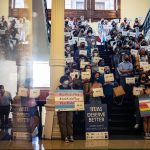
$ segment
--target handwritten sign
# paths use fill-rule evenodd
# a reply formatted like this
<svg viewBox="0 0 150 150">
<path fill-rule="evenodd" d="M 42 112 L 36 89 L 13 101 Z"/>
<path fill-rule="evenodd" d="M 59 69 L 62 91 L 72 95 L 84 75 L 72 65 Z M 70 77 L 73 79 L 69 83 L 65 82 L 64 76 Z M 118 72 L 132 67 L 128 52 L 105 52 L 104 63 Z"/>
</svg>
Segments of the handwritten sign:
<svg viewBox="0 0 150 150">
<path fill-rule="evenodd" d="M 79 53 L 79 55 L 82 55 L 87 56 L 87 50 L 80 50 Z"/>
<path fill-rule="evenodd" d="M 127 36 L 128 34 L 128 32 L 126 31 L 122 31 L 122 36 Z"/>
<path fill-rule="evenodd" d="M 143 71 L 145 72 L 150 70 L 150 64 L 146 65 L 143 66 Z"/>
<path fill-rule="evenodd" d="M 133 87 L 133 95 L 138 96 L 142 94 L 140 93 L 144 90 L 143 89 L 142 87 Z"/>
<path fill-rule="evenodd" d="M 105 82 L 110 82 L 114 81 L 114 77 L 113 73 L 109 73 L 111 74 L 104 74 L 104 78 Z"/>
<path fill-rule="evenodd" d="M 70 37 L 71 35 L 71 33 L 70 32 L 66 32 L 63 34 L 67 37 Z"/>
<path fill-rule="evenodd" d="M 79 72 L 74 72 L 70 73 L 70 75 L 72 79 L 73 80 L 76 76 L 78 80 L 79 76 Z"/>
<path fill-rule="evenodd" d="M 101 58 L 99 57 L 93 57 L 93 61 L 94 63 L 98 63 Z"/>
<path fill-rule="evenodd" d="M 77 42 L 78 42 L 78 37 L 72 37 L 73 40 Z"/>
<path fill-rule="evenodd" d="M 80 65 L 80 67 L 82 70 L 85 66 L 89 64 L 89 62 L 82 62 L 81 60 Z"/>
<path fill-rule="evenodd" d="M 126 84 L 135 84 L 135 77 L 126 77 Z"/>
<path fill-rule="evenodd" d="M 20 87 L 19 90 L 18 95 L 20 96 L 27 97 L 28 96 L 28 92 L 27 94 L 28 90 L 29 89 Z"/>
<path fill-rule="evenodd" d="M 73 57 L 67 57 L 66 60 L 67 63 L 73 63 L 74 62 Z"/>
<path fill-rule="evenodd" d="M 30 89 L 30 98 L 38 98 L 40 95 L 40 89 Z"/>
<path fill-rule="evenodd" d="M 5 34 L 5 30 L 0 30 L 0 34 L 3 35 Z"/>
<path fill-rule="evenodd" d="M 104 67 L 99 67 L 99 72 L 102 74 L 104 74 Z"/>
<path fill-rule="evenodd" d="M 84 110 L 84 102 L 83 91 L 81 90 L 57 90 L 55 93 L 55 111 L 79 111 Z"/>
<path fill-rule="evenodd" d="M 135 58 L 138 54 L 138 50 L 131 49 L 131 55 L 135 56 Z"/>
<path fill-rule="evenodd" d="M 90 79 L 91 77 L 91 72 L 82 72 L 81 74 L 81 78 L 84 79 Z"/>
<path fill-rule="evenodd" d="M 93 88 L 93 97 L 95 97 L 104 96 L 103 89 L 104 88 Z"/>
<path fill-rule="evenodd" d="M 143 67 L 148 65 L 148 62 L 140 62 L 140 68 L 144 68 Z"/>
</svg>

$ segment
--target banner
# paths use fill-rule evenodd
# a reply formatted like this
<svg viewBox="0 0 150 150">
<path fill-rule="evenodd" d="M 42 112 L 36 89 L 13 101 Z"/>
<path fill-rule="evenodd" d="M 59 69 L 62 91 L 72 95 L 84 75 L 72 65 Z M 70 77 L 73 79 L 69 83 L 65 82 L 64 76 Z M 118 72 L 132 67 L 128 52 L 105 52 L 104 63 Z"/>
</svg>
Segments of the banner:
<svg viewBox="0 0 150 150">
<path fill-rule="evenodd" d="M 81 90 L 57 90 L 55 93 L 55 111 L 80 111 L 84 110 L 84 102 L 83 91 Z"/>
<path fill-rule="evenodd" d="M 143 96 L 140 96 L 139 99 L 139 104 L 141 117 L 145 117 L 150 116 L 150 98 L 147 94 L 146 98 L 144 94 Z"/>
<path fill-rule="evenodd" d="M 108 128 L 107 111 L 107 105 L 105 104 L 87 104 L 85 107 L 85 116 L 86 132 L 86 138 L 87 140 L 92 139 L 108 139 Z"/>
</svg>

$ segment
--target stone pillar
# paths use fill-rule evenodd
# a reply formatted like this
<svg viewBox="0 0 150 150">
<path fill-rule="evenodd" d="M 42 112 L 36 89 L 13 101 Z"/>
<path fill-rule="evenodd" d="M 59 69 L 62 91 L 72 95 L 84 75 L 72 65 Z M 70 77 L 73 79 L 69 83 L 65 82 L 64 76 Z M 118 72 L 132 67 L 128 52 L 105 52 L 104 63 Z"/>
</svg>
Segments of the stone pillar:
<svg viewBox="0 0 150 150">
<path fill-rule="evenodd" d="M 50 58 L 50 93 L 51 93 L 47 99 L 46 108 L 46 116 L 44 132 L 44 138 L 51 139 L 61 138 L 60 137 L 60 132 L 57 119 L 57 115 L 54 109 L 55 106 L 54 93 L 56 89 L 59 84 L 59 80 L 60 78 L 64 73 L 65 60 L 64 53 L 64 8 L 65 0 L 53 0 L 52 3 L 51 23 L 51 39 Z"/>
</svg>

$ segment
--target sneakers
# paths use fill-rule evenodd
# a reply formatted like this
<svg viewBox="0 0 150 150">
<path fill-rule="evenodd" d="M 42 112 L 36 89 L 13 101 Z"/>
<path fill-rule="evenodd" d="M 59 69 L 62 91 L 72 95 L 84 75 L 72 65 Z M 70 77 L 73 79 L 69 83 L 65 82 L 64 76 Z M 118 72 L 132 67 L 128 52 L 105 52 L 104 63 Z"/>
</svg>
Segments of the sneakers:
<svg viewBox="0 0 150 150">
<path fill-rule="evenodd" d="M 72 142 L 74 142 L 74 140 L 73 136 L 70 136 L 70 137 L 69 141 Z"/>
<path fill-rule="evenodd" d="M 69 143 L 69 140 L 67 136 L 65 139 L 66 144 L 67 143 Z"/>
<path fill-rule="evenodd" d="M 137 129 L 139 128 L 139 124 L 135 124 L 134 128 Z"/>
<path fill-rule="evenodd" d="M 145 133 L 145 137 L 143 137 L 147 140 L 149 140 L 150 138 L 150 133 Z"/>
<path fill-rule="evenodd" d="M 73 136 L 70 136 L 69 140 L 67 136 L 65 139 L 65 141 L 66 143 L 73 142 L 74 142 L 74 140 Z"/>
</svg>

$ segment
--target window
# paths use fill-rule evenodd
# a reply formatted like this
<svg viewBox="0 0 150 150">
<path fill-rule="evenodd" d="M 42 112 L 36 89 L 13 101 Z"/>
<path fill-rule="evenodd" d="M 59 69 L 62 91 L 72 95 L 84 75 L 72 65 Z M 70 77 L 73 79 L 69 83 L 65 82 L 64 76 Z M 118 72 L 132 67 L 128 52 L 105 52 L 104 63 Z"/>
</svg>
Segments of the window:
<svg viewBox="0 0 150 150">
<path fill-rule="evenodd" d="M 50 85 L 50 71 L 49 62 L 42 62 L 37 61 L 33 62 L 33 87 L 49 87 Z"/>
<path fill-rule="evenodd" d="M 84 9 L 84 6 L 85 0 L 65 0 L 65 9 Z M 52 0 L 47 0 L 47 8 L 50 9 L 51 9 L 52 5 Z"/>
<path fill-rule="evenodd" d="M 84 0 L 65 0 L 65 9 L 84 9 Z"/>
<path fill-rule="evenodd" d="M 24 0 L 12 0 L 12 8 L 25 8 L 25 4 Z"/>
<path fill-rule="evenodd" d="M 114 10 L 115 8 L 114 4 L 114 0 L 95 0 L 95 10 Z"/>
</svg>

